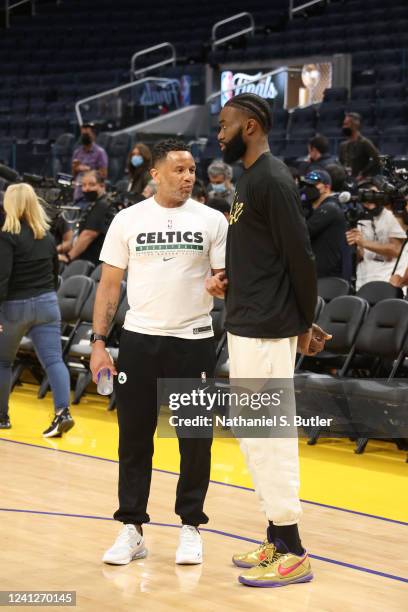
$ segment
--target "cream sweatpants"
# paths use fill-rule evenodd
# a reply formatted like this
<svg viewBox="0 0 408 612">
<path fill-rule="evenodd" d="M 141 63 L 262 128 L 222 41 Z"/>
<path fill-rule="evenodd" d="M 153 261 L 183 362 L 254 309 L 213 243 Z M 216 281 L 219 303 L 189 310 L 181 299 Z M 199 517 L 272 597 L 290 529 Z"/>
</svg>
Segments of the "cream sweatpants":
<svg viewBox="0 0 408 612">
<path fill-rule="evenodd" d="M 302 513 L 299 497 L 299 474 L 298 441 L 297 437 L 289 438 L 240 438 L 240 446 L 245 458 L 254 483 L 256 493 L 268 520 L 279 526 L 297 523 Z M 279 378 L 284 379 L 293 378 L 296 355 L 297 338 L 271 339 L 262 339 L 242 337 L 228 333 L 228 344 L 230 363 L 230 379 L 262 379 Z"/>
</svg>

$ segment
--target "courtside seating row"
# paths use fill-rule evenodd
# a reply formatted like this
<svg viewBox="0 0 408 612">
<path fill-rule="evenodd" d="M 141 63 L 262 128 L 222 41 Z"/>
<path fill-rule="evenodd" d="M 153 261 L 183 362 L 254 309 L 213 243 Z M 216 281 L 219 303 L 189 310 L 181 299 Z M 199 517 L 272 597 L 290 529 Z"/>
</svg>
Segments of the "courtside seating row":
<svg viewBox="0 0 408 612">
<path fill-rule="evenodd" d="M 397 290 L 387 283 L 370 283 L 361 288 L 358 295 L 348 295 L 349 287 L 344 279 L 324 279 L 319 281 L 319 291 L 325 295 L 320 297 L 316 306 L 315 321 L 334 337 L 326 343 L 325 351 L 313 358 L 299 356 L 296 368 L 297 380 L 301 382 L 302 392 L 337 393 L 336 385 L 343 380 L 357 379 L 364 385 L 364 377 L 386 377 L 389 385 L 398 373 L 400 377 L 407 377 L 408 353 L 408 301 L 399 298 Z M 101 265 L 94 269 L 90 262 L 75 261 L 62 270 L 60 287 L 58 293 L 62 319 L 62 334 L 63 356 L 75 385 L 73 403 L 78 404 L 91 381 L 89 365 L 90 355 L 89 337 L 92 329 L 92 315 L 97 285 L 100 278 Z M 212 313 L 217 355 L 216 378 L 229 379 L 229 362 L 225 328 L 225 310 L 222 300 L 216 300 Z M 49 387 L 48 380 L 40 368 L 30 338 L 23 338 L 13 370 L 13 387 L 18 381 L 24 368 L 30 368 L 40 383 L 38 397 L 44 397 Z M 108 334 L 107 345 L 113 358 L 117 359 L 119 338 L 128 306 L 126 295 L 126 283 L 122 282 L 118 310 Z M 377 386 L 372 392 L 381 399 L 391 387 Z M 369 437 L 358 436 L 357 451 L 362 453 Z M 315 443 L 321 431 L 310 432 L 310 443 Z M 115 408 L 114 393 L 110 398 L 109 409 Z M 363 388 L 365 398 L 370 394 Z M 337 297 L 334 295 L 337 281 Z"/>
<path fill-rule="evenodd" d="M 348 282 L 337 282 L 338 293 L 335 297 L 335 282 L 344 279 L 325 279 L 319 283 L 326 298 L 319 297 L 315 314 L 316 323 L 334 337 L 326 343 L 324 351 L 314 357 L 299 356 L 296 365 L 295 386 L 298 396 L 298 411 L 304 405 L 320 407 L 320 417 L 339 416 L 332 414 L 333 401 L 327 402 L 328 398 L 341 398 L 343 392 L 342 381 L 352 382 L 354 398 L 367 408 L 366 416 L 370 410 L 381 411 L 386 415 L 394 407 L 397 411 L 408 396 L 408 382 L 404 385 L 395 377 L 404 378 L 408 377 L 408 301 L 401 299 L 399 292 L 388 283 L 369 283 L 361 288 L 357 295 L 349 295 Z M 229 359 L 226 338 L 220 349 L 216 369 L 216 378 L 229 379 Z M 371 431 L 369 436 L 364 428 L 355 433 L 356 453 L 363 452 L 369 438 L 375 437 Z M 379 429 L 377 435 L 382 438 L 392 438 L 399 448 L 408 449 L 407 441 L 385 433 L 389 424 L 388 417 L 384 416 L 383 429 Z M 318 428 L 309 431 L 309 444 L 315 444 L 322 430 Z M 387 398 L 391 392 L 394 404 L 387 406 Z M 373 384 L 367 377 L 386 380 Z M 337 403 L 344 403 L 344 399 L 336 399 Z"/>
</svg>

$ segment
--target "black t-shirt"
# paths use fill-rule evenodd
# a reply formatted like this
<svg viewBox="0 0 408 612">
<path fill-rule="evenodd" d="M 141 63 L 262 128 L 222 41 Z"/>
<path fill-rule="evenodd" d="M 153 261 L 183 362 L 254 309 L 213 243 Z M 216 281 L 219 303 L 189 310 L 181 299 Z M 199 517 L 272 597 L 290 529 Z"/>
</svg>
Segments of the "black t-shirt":
<svg viewBox="0 0 408 612">
<path fill-rule="evenodd" d="M 313 210 L 312 214 L 307 221 L 311 242 L 312 249 L 315 255 L 317 272 L 317 277 L 341 276 L 343 269 L 343 255 L 347 247 L 345 236 L 346 229 L 346 222 L 342 210 L 334 197 L 329 197 L 321 203 L 319 207 Z"/>
<path fill-rule="evenodd" d="M 99 257 L 106 233 L 112 219 L 111 208 L 109 204 L 103 196 L 94 203 L 89 204 L 87 208 L 83 211 L 79 225 L 79 234 L 84 230 L 90 230 L 98 232 L 98 236 L 93 240 L 86 250 L 82 252 L 79 258 L 82 260 L 86 260 L 90 261 L 96 265 L 99 263 Z"/>
<path fill-rule="evenodd" d="M 31 228 L 23 221 L 21 225 L 21 230 L 19 234 L 13 234 L 0 230 L 0 302 L 6 300 L 27 299 L 55 290 L 58 272 L 58 259 L 54 239 L 48 231 L 43 239 L 35 239 Z"/>
<path fill-rule="evenodd" d="M 350 167 L 352 175 L 355 177 L 362 173 L 365 176 L 372 176 L 376 174 L 380 171 L 380 163 L 378 150 L 370 140 L 360 135 L 356 141 L 348 140 L 340 144 L 339 157 L 341 163 L 346 167 Z"/>
<path fill-rule="evenodd" d="M 229 284 L 226 299 L 227 314 L 226 329 L 237 336 L 267 338 L 280 338 L 296 336 L 306 331 L 312 325 L 317 295 L 315 263 L 297 189 L 287 167 L 270 153 L 264 153 L 238 180 L 231 215 L 227 241 L 226 270 Z"/>
</svg>

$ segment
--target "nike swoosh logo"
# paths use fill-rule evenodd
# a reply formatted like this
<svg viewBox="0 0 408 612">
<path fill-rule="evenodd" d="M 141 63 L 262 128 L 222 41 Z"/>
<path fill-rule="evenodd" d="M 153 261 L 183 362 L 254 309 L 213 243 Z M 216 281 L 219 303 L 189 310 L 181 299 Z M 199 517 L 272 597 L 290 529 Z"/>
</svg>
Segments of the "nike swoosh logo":
<svg viewBox="0 0 408 612">
<path fill-rule="evenodd" d="M 305 560 L 307 557 L 307 555 L 295 564 L 289 567 L 285 568 L 280 565 L 278 567 L 278 572 L 281 576 L 285 576 L 289 574 L 299 567 Z"/>
<path fill-rule="evenodd" d="M 163 261 L 165 262 L 175 258 L 176 257 L 171 257 L 167 258 L 163 257 Z"/>
</svg>

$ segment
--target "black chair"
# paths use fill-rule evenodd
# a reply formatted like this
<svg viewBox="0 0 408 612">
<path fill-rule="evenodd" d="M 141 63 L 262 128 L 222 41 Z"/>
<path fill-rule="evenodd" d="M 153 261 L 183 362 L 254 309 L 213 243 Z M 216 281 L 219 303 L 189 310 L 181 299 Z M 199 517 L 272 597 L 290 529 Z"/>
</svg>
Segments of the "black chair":
<svg viewBox="0 0 408 612">
<path fill-rule="evenodd" d="M 64 280 L 72 276 L 79 276 L 77 275 L 89 276 L 94 268 L 94 264 L 90 261 L 78 259 L 73 261 L 66 266 L 63 270 L 61 275 Z"/>
<path fill-rule="evenodd" d="M 350 291 L 350 287 L 348 282 L 345 279 L 337 277 L 326 277 L 318 279 L 318 295 L 322 297 L 326 303 L 337 297 L 344 296 L 348 295 Z"/>
<path fill-rule="evenodd" d="M 92 378 L 90 370 L 91 345 L 89 341 L 92 330 L 92 321 L 97 287 L 96 283 L 84 304 L 80 314 L 78 324 L 73 335 L 71 337 L 65 348 L 66 359 L 69 364 L 70 372 L 78 374 L 72 404 L 78 404 Z M 107 348 L 112 342 L 112 335 L 118 320 L 114 319 L 107 334 Z M 119 299 L 119 308 L 123 300 L 126 292 L 126 283 L 122 282 L 121 285 Z"/>
<path fill-rule="evenodd" d="M 363 285 L 356 293 L 356 295 L 364 299 L 372 306 L 386 299 L 395 299 L 404 297 L 402 289 L 392 286 L 390 283 L 381 281 L 373 281 Z"/>
<path fill-rule="evenodd" d="M 324 306 L 317 320 L 318 325 L 333 337 L 325 343 L 325 350 L 315 357 L 308 357 L 302 356 L 299 360 L 296 369 L 297 373 L 305 363 L 305 369 L 320 372 L 328 367 L 338 369 L 338 376 L 342 377 L 354 355 L 354 345 L 359 331 L 367 314 L 368 306 L 367 301 L 355 296 L 341 296 L 334 299 Z"/>
<path fill-rule="evenodd" d="M 359 375 L 363 371 L 373 377 L 377 377 L 387 375 L 389 381 L 394 377 L 404 358 L 406 348 L 404 344 L 408 331 L 408 302 L 397 299 L 387 299 L 379 303 L 369 310 L 367 318 L 361 326 L 352 348 L 344 364 L 338 377 L 322 376 L 309 377 L 306 381 L 306 391 L 309 395 L 302 389 L 306 410 L 308 400 L 310 406 L 322 406 L 325 412 L 322 416 L 333 416 L 330 411 L 335 407 L 341 412 L 342 418 L 350 421 L 344 425 L 346 431 L 353 429 L 355 433 L 354 437 L 359 439 L 356 452 L 362 452 L 368 440 L 359 435 L 358 424 L 354 423 L 349 403 L 350 393 L 366 384 L 362 380 L 351 377 L 344 379 L 349 373 Z M 308 444 L 315 444 L 322 430 L 318 427 L 313 429 Z"/>
<path fill-rule="evenodd" d="M 325 303 L 324 299 L 320 296 L 318 296 L 315 309 L 314 316 L 314 320 L 317 321 L 325 305 Z"/>
<path fill-rule="evenodd" d="M 102 264 L 98 264 L 93 270 L 90 276 L 97 284 L 100 281 L 102 272 Z"/>
</svg>

